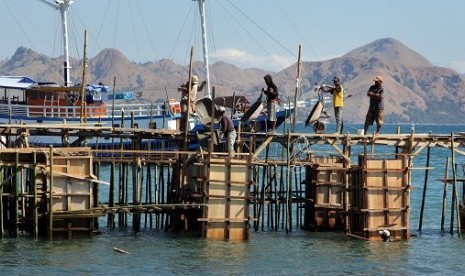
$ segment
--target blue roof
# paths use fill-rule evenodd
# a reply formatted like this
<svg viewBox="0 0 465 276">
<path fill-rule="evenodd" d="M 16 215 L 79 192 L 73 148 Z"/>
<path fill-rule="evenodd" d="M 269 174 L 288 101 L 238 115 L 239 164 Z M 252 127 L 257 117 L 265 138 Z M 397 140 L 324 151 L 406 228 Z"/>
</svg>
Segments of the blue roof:
<svg viewBox="0 0 465 276">
<path fill-rule="evenodd" d="M 31 87 L 35 85 L 36 81 L 28 77 L 24 76 L 0 76 L 0 88 L 21 89 L 26 89 Z"/>
</svg>

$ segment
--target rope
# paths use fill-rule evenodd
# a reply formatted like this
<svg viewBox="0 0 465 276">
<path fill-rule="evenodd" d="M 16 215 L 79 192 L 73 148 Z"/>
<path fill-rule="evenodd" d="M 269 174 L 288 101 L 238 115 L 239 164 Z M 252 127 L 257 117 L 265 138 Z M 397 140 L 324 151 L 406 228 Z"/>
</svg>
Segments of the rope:
<svg viewBox="0 0 465 276">
<path fill-rule="evenodd" d="M 296 56 L 293 52 L 288 49 L 281 43 L 276 39 L 269 33 L 260 26 L 247 15 L 229 0 L 227 0 L 230 5 L 234 7 L 240 13 L 254 25 L 263 32 L 271 39 L 284 49 L 287 52 L 292 56 L 295 58 L 296 58 Z"/>
</svg>

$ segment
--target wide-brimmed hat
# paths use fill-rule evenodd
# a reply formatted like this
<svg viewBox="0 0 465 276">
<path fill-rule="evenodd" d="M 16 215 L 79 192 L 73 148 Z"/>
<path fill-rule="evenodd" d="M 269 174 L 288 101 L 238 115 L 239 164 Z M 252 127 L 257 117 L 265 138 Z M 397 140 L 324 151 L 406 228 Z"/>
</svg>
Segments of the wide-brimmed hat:
<svg viewBox="0 0 465 276">
<path fill-rule="evenodd" d="M 384 79 L 380 76 L 376 76 L 373 80 L 373 81 L 377 81 L 382 82 L 383 80 Z"/>
</svg>

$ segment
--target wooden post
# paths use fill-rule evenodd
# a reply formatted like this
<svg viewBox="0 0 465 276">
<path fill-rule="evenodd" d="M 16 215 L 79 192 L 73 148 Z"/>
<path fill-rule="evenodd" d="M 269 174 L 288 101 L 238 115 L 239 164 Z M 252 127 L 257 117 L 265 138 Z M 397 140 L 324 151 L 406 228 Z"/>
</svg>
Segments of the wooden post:
<svg viewBox="0 0 465 276">
<path fill-rule="evenodd" d="M 444 180 L 443 199 L 442 207 L 441 226 L 441 231 L 444 231 L 444 226 L 445 220 L 446 211 L 447 187 L 448 183 L 447 181 L 448 177 L 448 173 L 450 161 L 450 157 L 447 157 L 446 160 L 445 173 Z"/>
<path fill-rule="evenodd" d="M 453 187 L 451 207 L 451 222 L 450 233 L 453 234 L 454 209 L 455 208 L 457 213 L 456 217 L 457 221 L 457 229 L 459 238 L 461 238 L 460 219 L 460 213 L 459 200 L 457 188 L 456 166 L 455 162 L 454 135 L 452 131 L 451 134 L 451 153 L 452 157 L 451 163 L 452 161 L 453 182 Z"/>
<path fill-rule="evenodd" d="M 110 167 L 110 178 L 109 197 L 109 207 L 114 207 L 115 205 L 114 197 L 115 185 L 115 163 L 116 162 L 112 161 Z M 109 213 L 107 219 L 107 226 L 111 228 L 113 228 L 115 227 L 114 218 L 115 217 L 113 213 Z"/>
<path fill-rule="evenodd" d="M 98 182 L 94 182 L 90 185 L 92 185 L 93 201 L 93 206 L 90 206 L 90 208 L 93 208 L 98 207 L 99 198 L 98 194 L 99 196 L 98 190 L 99 192 L 99 184 Z M 97 177 L 97 179 L 100 179 L 100 167 L 101 163 L 99 162 L 95 162 L 94 164 L 95 170 L 94 168 L 94 173 Z M 94 218 L 93 221 L 93 229 L 99 229 L 99 220 L 98 218 Z"/>
<path fill-rule="evenodd" d="M 112 124 L 111 126 L 113 132 L 115 128 L 115 126 L 114 121 L 115 123 L 115 113 L 114 115 L 115 109 L 115 93 L 116 81 L 116 77 L 114 77 L 113 82 L 112 93 L 113 97 L 112 102 Z"/>
<path fill-rule="evenodd" d="M 184 127 L 185 127 L 184 136 L 184 141 L 183 150 L 186 151 L 187 149 L 188 138 L 189 130 L 189 120 L 190 116 L 191 100 L 192 80 L 192 76 L 193 58 L 193 47 L 191 47 L 190 56 L 189 70 L 188 81 L 188 89 L 187 114 Z M 214 95 L 212 99 L 213 101 L 214 99 Z M 184 116 L 184 114 L 181 115 Z"/>
<path fill-rule="evenodd" d="M 295 132 L 295 127 L 297 115 L 297 103 L 298 95 L 300 87 L 300 83 L 301 67 L 301 45 L 299 45 L 298 54 L 297 71 L 296 84 L 294 96 L 294 111 L 292 119 L 292 126 L 291 128 L 292 132 Z"/>
<path fill-rule="evenodd" d="M 422 199 L 420 212 L 419 225 L 418 231 L 421 232 L 422 228 L 423 217 L 424 211 L 425 202 L 426 194 L 428 179 L 429 170 L 430 158 L 430 152 L 431 148 L 429 147 L 428 146 L 427 153 L 426 168 L 425 173 L 424 186 L 422 195 Z"/>
<path fill-rule="evenodd" d="M 0 236 L 2 240 L 4 237 L 4 216 L 3 195 L 3 185 L 0 185 Z M 3 183 L 4 178 L 5 168 L 3 167 L 3 163 L 1 159 L 0 161 L 0 183 Z"/>
<path fill-rule="evenodd" d="M 344 187 L 343 202 L 343 206 L 345 214 L 345 233 L 349 233 L 350 229 L 349 210 L 349 175 L 347 172 L 351 165 L 351 142 L 349 133 L 348 132 L 345 136 L 345 143 L 343 151 L 344 157 L 343 165 L 346 170 L 343 181 Z"/>
<path fill-rule="evenodd" d="M 49 232 L 48 235 L 50 240 L 54 239 L 53 238 L 53 193 L 54 185 L 53 181 L 54 177 L 53 178 L 54 168 L 53 147 L 54 146 L 50 146 L 50 149 L 49 154 L 50 154 L 49 158 L 50 166 L 49 185 L 49 211 L 48 209 L 49 215 L 49 219 L 48 223 L 49 227 L 48 228 Z"/>
<path fill-rule="evenodd" d="M 87 55 L 86 51 L 87 45 L 87 31 L 85 31 L 84 34 L 84 45 L 83 64 L 82 80 L 81 87 L 81 106 L 80 119 L 80 123 L 84 123 L 86 119 L 87 116 L 86 111 L 86 105 L 85 107 L 86 98 L 85 91 L 86 79 L 87 59 Z"/>
<path fill-rule="evenodd" d="M 133 196 L 132 194 L 133 205 L 136 206 L 140 205 L 140 194 L 141 180 L 140 176 L 141 166 L 141 161 L 139 156 L 135 157 L 132 166 L 132 180 Z M 140 231 L 140 219 L 141 215 L 138 211 L 133 214 L 133 231 L 138 232 Z"/>
<path fill-rule="evenodd" d="M 33 153 L 33 161 L 31 181 L 32 183 L 32 187 L 34 194 L 32 207 L 33 209 L 34 229 L 33 231 L 34 239 L 38 240 L 38 212 L 37 199 L 38 201 L 37 194 L 38 196 L 37 189 L 37 181 L 36 177 L 37 169 L 37 154 L 35 150 Z"/>
<path fill-rule="evenodd" d="M 291 160 L 293 160 L 293 158 L 291 158 L 291 154 L 293 154 L 293 147 L 289 148 L 290 142 L 290 132 L 288 131 L 287 147 L 288 151 L 287 156 L 288 154 L 287 163 L 287 183 L 286 204 L 286 233 L 291 232 L 292 230 L 292 187 L 291 182 L 292 184 L 291 165 Z"/>
<path fill-rule="evenodd" d="M 20 185 L 19 168 L 19 152 L 17 151 L 15 155 L 14 179 L 13 185 L 14 185 L 13 189 L 14 197 L 14 201 L 12 213 L 14 217 L 14 229 L 13 236 L 16 237 L 18 236 L 19 232 L 18 226 L 19 222 L 19 211 L 18 213 L 19 205 L 19 193 L 18 189 Z"/>
</svg>

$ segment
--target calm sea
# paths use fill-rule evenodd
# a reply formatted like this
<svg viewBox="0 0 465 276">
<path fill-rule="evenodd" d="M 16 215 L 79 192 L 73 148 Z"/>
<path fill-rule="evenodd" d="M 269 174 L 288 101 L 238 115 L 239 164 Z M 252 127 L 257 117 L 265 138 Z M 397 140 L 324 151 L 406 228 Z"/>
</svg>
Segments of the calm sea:
<svg viewBox="0 0 465 276">
<path fill-rule="evenodd" d="M 450 193 L 447 202 L 446 230 L 443 234 L 440 229 L 443 187 L 437 179 L 443 178 L 446 157 L 450 155 L 450 150 L 433 148 L 430 166 L 435 168 L 430 171 L 422 233 L 418 232 L 421 199 L 423 191 L 424 170 L 414 170 L 413 175 L 411 201 L 411 231 L 413 236 L 410 240 L 394 242 L 368 242 L 347 237 L 342 233 L 330 233 L 308 232 L 294 228 L 290 234 L 280 231 L 251 232 L 251 240 L 243 242 L 214 241 L 175 235 L 162 230 L 146 229 L 136 235 L 130 229 L 126 230 L 105 228 L 106 220 L 102 219 L 100 224 L 103 233 L 90 239 L 51 241 L 35 241 L 29 238 L 22 237 L 15 239 L 7 238 L 0 242 L 0 275 L 62 275 L 66 274 L 81 275 L 270 275 L 317 275 L 324 274 L 339 275 L 343 274 L 388 275 L 463 274 L 465 239 L 459 239 L 456 231 L 452 236 L 449 232 L 450 220 Z M 448 134 L 465 131 L 465 126 L 449 125 L 401 125 L 401 133 L 409 133 L 412 128 L 418 133 Z M 415 167 L 424 167 L 426 160 L 426 149 L 414 161 Z M 465 161 L 462 156 L 457 155 L 458 177 L 463 178 L 462 165 Z M 362 125 L 346 125 L 344 130 L 355 134 Z M 382 133 L 394 133 L 397 126 L 387 125 L 383 127 Z M 113 252 L 112 247 L 122 248 L 132 254 L 121 254 Z M 310 132 L 311 128 L 300 127 L 299 132 Z M 331 133 L 335 126 L 328 125 L 328 129 Z"/>
</svg>

